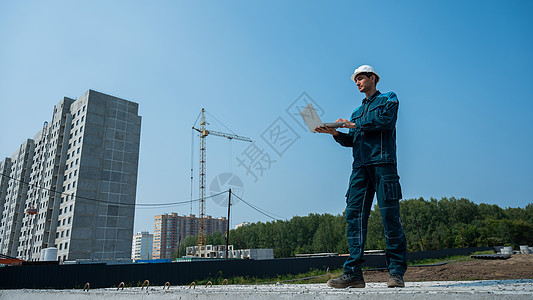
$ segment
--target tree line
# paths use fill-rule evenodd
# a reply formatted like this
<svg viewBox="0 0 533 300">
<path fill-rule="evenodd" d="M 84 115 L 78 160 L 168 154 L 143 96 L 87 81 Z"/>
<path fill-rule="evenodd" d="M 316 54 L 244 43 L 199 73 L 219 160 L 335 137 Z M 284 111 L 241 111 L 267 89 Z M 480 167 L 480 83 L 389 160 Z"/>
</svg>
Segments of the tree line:
<svg viewBox="0 0 533 300">
<path fill-rule="evenodd" d="M 432 250 L 450 248 L 503 245 L 508 246 L 533 245 L 533 204 L 529 204 L 524 208 L 502 208 L 496 205 L 476 204 L 466 199 L 447 198 L 426 200 L 419 198 L 400 201 L 400 213 L 409 251 Z M 289 220 L 281 220 L 263 223 L 259 222 L 231 230 L 229 241 L 236 249 L 273 248 L 275 257 L 291 257 L 296 254 L 315 253 L 349 253 L 346 237 L 346 223 L 344 214 L 335 215 L 327 214 L 310 214 L 306 216 L 296 216 Z M 386 249 L 379 207 L 375 204 L 369 217 L 366 249 Z M 207 244 L 220 245 L 225 244 L 225 233 L 216 232 L 207 236 Z M 198 240 L 196 236 L 190 236 L 180 243 L 179 255 L 175 252 L 174 257 L 185 255 L 185 247 L 196 245 Z"/>
</svg>

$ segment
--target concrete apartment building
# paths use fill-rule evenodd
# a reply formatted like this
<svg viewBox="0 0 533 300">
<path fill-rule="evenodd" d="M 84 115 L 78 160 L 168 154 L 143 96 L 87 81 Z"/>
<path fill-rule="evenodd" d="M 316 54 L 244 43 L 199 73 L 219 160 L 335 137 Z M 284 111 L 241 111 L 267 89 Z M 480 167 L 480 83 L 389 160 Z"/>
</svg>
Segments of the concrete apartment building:
<svg viewBox="0 0 533 300">
<path fill-rule="evenodd" d="M 180 216 L 175 213 L 159 215 L 154 217 L 154 231 L 153 254 L 153 259 L 171 259 L 173 253 L 178 250 L 180 242 L 184 240 L 187 237 L 193 235 L 198 235 L 198 225 L 199 219 L 192 214 L 188 216 Z M 226 232 L 228 224 L 226 217 L 218 218 L 213 218 L 210 216 L 206 216 L 205 224 L 206 236 L 215 232 Z"/>
<path fill-rule="evenodd" d="M 19 244 L 19 238 L 24 235 L 23 229 L 24 227 L 21 221 L 24 215 L 24 207 L 26 196 L 28 189 L 28 185 L 23 183 L 29 181 L 31 164 L 33 158 L 34 144 L 32 140 L 27 139 L 15 152 L 10 158 L 6 158 L 1 164 L 3 168 L 2 176 L 3 178 L 0 194 L 5 195 L 0 201 L 3 204 L 1 209 L 0 234 L 0 253 L 10 256 L 16 256 L 16 250 Z"/>
<path fill-rule="evenodd" d="M 134 217 L 141 123 L 141 118 L 138 114 L 138 104 L 91 90 L 89 90 L 76 100 L 66 97 L 55 106 L 51 122 L 46 122 L 43 127 L 33 138 L 24 142 L 14 154 L 0 163 L 0 217 L 0 253 L 27 260 L 39 260 L 42 249 L 57 247 L 58 260 L 130 258 Z"/>
<path fill-rule="evenodd" d="M 132 248 L 132 252 L 131 259 L 135 261 L 142 260 L 147 260 L 152 259 L 153 255 L 152 253 L 153 245 L 153 235 L 146 231 L 142 231 L 144 232 L 139 232 L 133 236 Z"/>
</svg>

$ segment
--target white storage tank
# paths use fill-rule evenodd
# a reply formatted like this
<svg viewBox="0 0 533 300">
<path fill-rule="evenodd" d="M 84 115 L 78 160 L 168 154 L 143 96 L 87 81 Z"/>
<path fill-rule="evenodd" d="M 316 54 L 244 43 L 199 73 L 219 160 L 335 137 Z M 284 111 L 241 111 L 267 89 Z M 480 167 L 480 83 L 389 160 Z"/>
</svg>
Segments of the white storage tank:
<svg viewBox="0 0 533 300">
<path fill-rule="evenodd" d="M 58 249 L 54 247 L 50 247 L 41 250 L 40 261 L 57 261 L 57 257 Z"/>
</svg>

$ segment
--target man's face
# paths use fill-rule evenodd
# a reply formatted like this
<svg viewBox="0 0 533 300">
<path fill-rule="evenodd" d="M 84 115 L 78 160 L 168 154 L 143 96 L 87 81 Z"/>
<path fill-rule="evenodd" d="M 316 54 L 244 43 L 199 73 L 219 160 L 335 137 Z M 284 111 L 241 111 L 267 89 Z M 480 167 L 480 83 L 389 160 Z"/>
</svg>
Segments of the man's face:
<svg viewBox="0 0 533 300">
<path fill-rule="evenodd" d="M 375 85 L 374 80 L 375 82 L 375 76 L 373 75 L 368 76 L 363 74 L 360 74 L 356 76 L 355 81 L 358 88 L 361 93 L 365 93 L 374 87 Z"/>
</svg>

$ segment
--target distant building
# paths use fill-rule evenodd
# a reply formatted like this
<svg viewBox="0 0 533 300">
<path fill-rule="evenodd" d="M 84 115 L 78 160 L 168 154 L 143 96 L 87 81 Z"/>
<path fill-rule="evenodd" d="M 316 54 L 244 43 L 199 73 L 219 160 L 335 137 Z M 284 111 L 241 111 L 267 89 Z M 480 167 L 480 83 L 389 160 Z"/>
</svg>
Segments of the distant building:
<svg viewBox="0 0 533 300">
<path fill-rule="evenodd" d="M 170 214 L 158 215 L 154 217 L 154 231 L 153 254 L 153 259 L 167 259 L 172 258 L 172 254 L 178 250 L 180 244 L 186 237 L 198 235 L 198 225 L 199 219 L 192 214 L 188 216 L 180 216 L 175 213 Z M 218 218 L 213 218 L 210 216 L 206 216 L 205 225 L 206 235 L 212 234 L 215 232 L 226 232 L 228 224 L 226 217 Z"/>
<path fill-rule="evenodd" d="M 137 103 L 89 90 L 76 100 L 65 97 L 54 107 L 51 121 L 44 124 L 43 128 L 19 147 L 12 156 L 0 162 L 0 249 L 0 253 L 26 260 L 39 260 L 42 250 L 53 247 L 57 248 L 57 259 L 62 261 L 81 259 L 130 259 L 136 194 L 141 122 Z"/>
<path fill-rule="evenodd" d="M 147 231 L 142 231 L 144 232 L 139 232 L 133 236 L 132 247 L 132 254 L 131 258 L 136 261 L 139 260 L 148 260 L 153 258 L 152 252 L 153 248 L 153 234 L 151 234 Z"/>
<path fill-rule="evenodd" d="M 235 225 L 235 229 L 237 229 L 244 226 L 250 225 L 250 223 L 248 222 L 243 222 Z"/>
<path fill-rule="evenodd" d="M 228 258 L 233 259 L 246 259 L 259 260 L 274 259 L 273 249 L 244 249 L 234 250 L 233 245 L 228 245 L 227 254 Z M 226 259 L 226 245 L 206 245 L 200 254 L 199 246 L 192 246 L 186 248 L 186 258 L 193 258 L 198 257 L 218 259 Z"/>
</svg>

